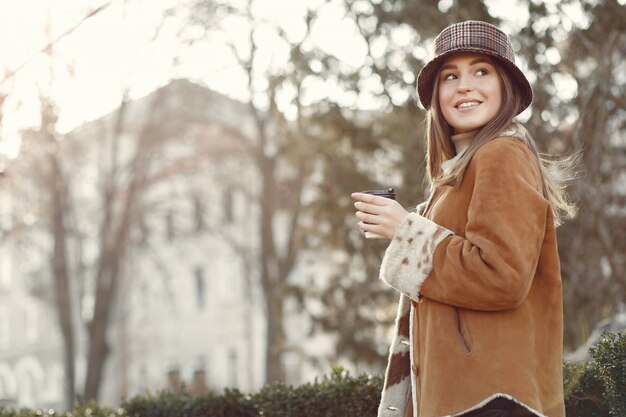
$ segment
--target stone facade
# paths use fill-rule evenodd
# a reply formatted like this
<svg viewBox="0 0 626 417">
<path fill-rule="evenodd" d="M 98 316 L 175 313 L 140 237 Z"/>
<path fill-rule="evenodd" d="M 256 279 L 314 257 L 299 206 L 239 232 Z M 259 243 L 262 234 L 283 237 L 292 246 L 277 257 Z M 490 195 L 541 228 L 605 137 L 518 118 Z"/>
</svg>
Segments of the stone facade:
<svg viewBox="0 0 626 417">
<path fill-rule="evenodd" d="M 116 406 L 123 399 L 149 390 L 178 389 L 184 384 L 194 393 L 221 389 L 227 386 L 249 391 L 260 388 L 264 377 L 264 322 L 258 289 L 254 284 L 256 271 L 241 249 L 224 238 L 224 232 L 237 242 L 245 242 L 247 251 L 255 251 L 254 206 L 249 204 L 246 195 L 256 186 L 255 175 L 233 137 L 253 139 L 254 129 L 245 104 L 234 101 L 185 80 L 177 80 L 150 95 L 128 104 L 122 142 L 130 154 L 155 97 L 165 98 L 166 105 L 184 112 L 195 112 L 192 118 L 195 125 L 180 135 L 180 147 L 166 147 L 162 158 L 173 157 L 190 141 L 201 141 L 219 163 L 162 182 L 149 190 L 143 202 L 159 206 L 149 210 L 133 237 L 134 246 L 126 262 L 108 337 L 111 349 L 100 394 L 100 402 Z M 35 229 L 28 229 L 41 235 L 40 248 L 28 247 L 35 239 L 6 233 L 0 242 L 0 402 L 15 407 L 63 408 L 63 350 L 51 293 L 52 274 L 46 259 L 50 237 Z M 85 382 L 87 344 L 84 324 L 94 303 L 88 279 L 74 289 L 77 300 L 75 327 L 77 333 L 76 384 L 79 393 Z M 104 132 L 114 116 L 108 115 L 70 132 L 67 137 L 88 148 L 80 162 L 85 178 L 95 173 L 99 149 L 97 132 Z M 11 187 L 20 186 L 14 182 L 3 182 L 0 214 L 6 231 L 22 223 L 32 223 L 28 209 L 11 204 Z M 97 197 L 85 179 L 75 190 L 73 198 L 86 204 Z M 97 251 L 93 242 L 82 249 L 87 259 Z M 235 186 L 223 179 L 232 178 L 233 171 L 237 173 Z M 227 228 L 215 228 L 216 221 Z"/>
</svg>

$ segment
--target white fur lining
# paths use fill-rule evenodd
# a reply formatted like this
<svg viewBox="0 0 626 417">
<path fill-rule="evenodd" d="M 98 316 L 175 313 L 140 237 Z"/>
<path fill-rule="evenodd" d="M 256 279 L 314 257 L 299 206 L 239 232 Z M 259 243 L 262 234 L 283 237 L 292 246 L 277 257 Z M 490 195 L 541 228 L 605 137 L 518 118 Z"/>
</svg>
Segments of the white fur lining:
<svg viewBox="0 0 626 417">
<path fill-rule="evenodd" d="M 420 288 L 432 270 L 432 263 L 435 250 L 441 241 L 453 234 L 450 230 L 443 228 L 430 220 L 415 213 L 409 213 L 401 222 L 383 258 L 380 270 L 380 279 L 403 294 L 414 300 L 419 301 L 420 295 Z"/>
<path fill-rule="evenodd" d="M 479 409 L 487 404 L 491 401 L 497 398 L 505 398 L 512 401 L 517 404 L 523 407 L 538 417 L 547 417 L 547 416 L 534 409 L 519 401 L 514 397 L 508 394 L 502 393 L 496 393 L 487 398 L 481 402 L 472 407 L 461 412 L 450 415 L 440 417 L 454 417 L 461 416 L 466 413 Z"/>
<path fill-rule="evenodd" d="M 410 373 L 412 401 L 413 415 L 414 417 L 418 417 L 417 389 L 417 378 L 415 373 L 413 369 L 416 364 L 416 359 L 414 356 L 414 349 L 411 348 L 410 353 Z M 410 307 L 409 336 L 410 341 L 411 339 L 411 347 L 417 342 L 413 338 L 414 333 L 413 331 L 415 316 L 415 312 L 414 307 L 412 304 Z"/>
<path fill-rule="evenodd" d="M 524 126 L 517 122 L 513 122 L 504 130 L 500 132 L 499 136 L 511 137 L 522 141 L 523 142 L 527 142 L 530 135 Z M 453 169 L 453 168 L 461 157 L 469 147 L 466 142 L 462 147 L 456 149 L 457 153 L 454 157 L 441 163 L 441 168 L 444 172 Z M 455 148 L 457 145 L 455 142 Z"/>
<path fill-rule="evenodd" d="M 404 383 L 397 384 L 390 387 L 385 391 L 386 401 L 380 403 L 377 417 L 402 417 L 404 414 L 404 406 L 408 400 L 407 389 L 409 390 L 408 383 Z M 399 405 L 397 407 L 388 404 L 392 402 Z"/>
<path fill-rule="evenodd" d="M 447 171 L 451 169 L 466 151 L 467 147 L 465 147 L 456 155 L 452 158 L 441 163 L 441 168 L 443 171 Z"/>
<path fill-rule="evenodd" d="M 398 364 L 393 359 L 395 355 L 406 353 L 412 354 L 411 343 L 410 341 L 411 335 L 410 331 L 408 340 L 404 335 L 399 334 L 402 318 L 405 317 L 411 307 L 409 299 L 403 296 L 400 296 L 395 324 L 395 333 L 389 351 L 387 370 L 377 416 L 380 417 L 400 417 L 404 415 L 404 408 L 407 402 L 411 381 L 408 374 L 395 384 L 389 385 L 390 381 L 387 380 L 389 367 Z M 398 413 L 400 410 L 402 414 Z"/>
<path fill-rule="evenodd" d="M 430 197 L 429 200 L 421 203 L 416 206 L 415 212 L 418 214 L 423 215 L 424 212 L 427 207 L 427 206 L 430 201 Z"/>
</svg>

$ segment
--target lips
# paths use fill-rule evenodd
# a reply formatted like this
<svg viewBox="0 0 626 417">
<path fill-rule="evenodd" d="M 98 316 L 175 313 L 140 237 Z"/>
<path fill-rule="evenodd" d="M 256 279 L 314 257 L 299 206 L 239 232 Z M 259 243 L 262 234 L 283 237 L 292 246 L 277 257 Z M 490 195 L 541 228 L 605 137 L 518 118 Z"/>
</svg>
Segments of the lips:
<svg viewBox="0 0 626 417">
<path fill-rule="evenodd" d="M 463 100 L 457 103 L 456 103 L 454 107 L 460 111 L 473 109 L 483 103 L 477 100 Z"/>
<path fill-rule="evenodd" d="M 479 102 L 465 102 L 467 103 L 463 103 L 457 106 L 457 108 L 465 108 L 472 107 L 476 106 L 480 104 Z"/>
</svg>

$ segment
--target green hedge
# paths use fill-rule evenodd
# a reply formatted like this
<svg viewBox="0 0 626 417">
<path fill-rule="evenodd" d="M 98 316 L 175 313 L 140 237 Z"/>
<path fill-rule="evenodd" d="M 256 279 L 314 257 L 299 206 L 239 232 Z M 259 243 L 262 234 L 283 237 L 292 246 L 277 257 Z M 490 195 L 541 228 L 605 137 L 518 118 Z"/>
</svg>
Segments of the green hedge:
<svg viewBox="0 0 626 417">
<path fill-rule="evenodd" d="M 163 392 L 134 397 L 126 402 L 118 409 L 102 407 L 94 403 L 76 405 L 72 410 L 65 413 L 58 413 L 52 410 L 11 410 L 0 407 L 0 417 L 156 417 L 251 417 L 255 416 L 276 417 L 344 417 L 348 416 L 375 417 L 383 381 L 381 377 L 364 375 L 353 377 L 338 367 L 328 376 L 314 382 L 294 387 L 279 383 L 267 385 L 255 394 L 246 394 L 234 389 L 227 389 L 220 395 L 212 393 L 200 396 Z M 564 383 L 566 412 L 568 417 L 597 417 L 626 416 L 626 332 L 620 334 L 605 333 L 598 344 L 591 350 L 591 361 L 581 364 L 564 363 Z"/>
<path fill-rule="evenodd" d="M 338 367 L 330 376 L 314 382 L 294 387 L 279 383 L 264 386 L 258 393 L 246 395 L 237 390 L 225 390 L 223 395 L 210 394 L 194 397 L 185 395 L 162 392 L 155 396 L 136 397 L 123 404 L 129 416 L 138 417 L 213 417 L 240 417 L 263 416 L 298 417 L 352 416 L 375 417 L 382 387 L 382 378 L 364 375 L 354 378 Z"/>
<path fill-rule="evenodd" d="M 601 339 L 597 345 L 590 350 L 591 354 L 597 366 L 598 373 L 600 378 L 604 384 L 604 397 L 611 410 L 611 415 L 618 416 L 626 416 L 626 331 L 620 334 L 612 333 L 604 333 Z"/>
<path fill-rule="evenodd" d="M 603 392 L 604 386 L 598 375 L 598 371 L 593 362 L 576 364 L 565 362 L 563 370 L 566 413 L 567 417 L 610 417 L 609 410 L 603 397 Z"/>
</svg>

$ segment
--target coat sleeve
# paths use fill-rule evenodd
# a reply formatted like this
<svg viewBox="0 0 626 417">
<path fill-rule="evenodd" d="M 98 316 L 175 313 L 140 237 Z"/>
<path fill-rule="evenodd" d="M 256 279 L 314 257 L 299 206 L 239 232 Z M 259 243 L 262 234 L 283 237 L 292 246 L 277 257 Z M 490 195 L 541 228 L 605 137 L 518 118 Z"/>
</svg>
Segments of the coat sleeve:
<svg viewBox="0 0 626 417">
<path fill-rule="evenodd" d="M 514 308 L 524 300 L 530 289 L 537 265 L 544 236 L 549 205 L 541 192 L 541 182 L 537 165 L 534 158 L 522 143 L 514 139 L 502 138 L 486 144 L 476 153 L 466 171 L 466 179 L 474 186 L 468 210 L 465 237 L 454 235 L 450 231 L 415 213 L 411 213 L 403 220 L 385 254 L 381 268 L 381 280 L 417 301 L 422 297 L 463 308 L 492 311 Z"/>
</svg>

